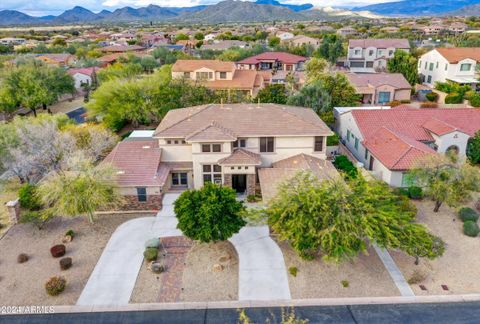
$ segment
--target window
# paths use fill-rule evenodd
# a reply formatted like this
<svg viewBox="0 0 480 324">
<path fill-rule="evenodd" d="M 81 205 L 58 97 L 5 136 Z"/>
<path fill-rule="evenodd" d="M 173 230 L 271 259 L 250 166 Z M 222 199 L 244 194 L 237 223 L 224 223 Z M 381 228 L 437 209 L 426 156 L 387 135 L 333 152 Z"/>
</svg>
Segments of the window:
<svg viewBox="0 0 480 324">
<path fill-rule="evenodd" d="M 465 64 L 461 64 L 460 69 L 460 71 L 470 71 L 471 67 L 472 64 L 466 63 Z"/>
<path fill-rule="evenodd" d="M 359 139 L 357 138 L 355 138 L 354 146 L 357 151 L 358 149 Z"/>
<path fill-rule="evenodd" d="M 350 62 L 350 67 L 357 68 L 363 68 L 365 66 L 365 62 L 361 61 L 362 62 L 355 61 L 354 62 Z"/>
<path fill-rule="evenodd" d="M 424 70 L 425 69 L 427 69 L 428 63 L 429 62 L 425 62 Z"/>
<path fill-rule="evenodd" d="M 436 62 L 436 67 L 434 68 L 438 69 L 439 65 L 439 62 Z"/>
<path fill-rule="evenodd" d="M 374 54 L 374 50 L 369 50 L 369 56 L 373 56 Z"/>
<path fill-rule="evenodd" d="M 137 197 L 139 202 L 146 202 L 147 200 L 147 195 L 146 188 L 144 187 L 137 187 Z"/>
<path fill-rule="evenodd" d="M 203 165 L 203 179 L 204 183 L 211 182 L 218 184 L 221 184 L 222 182 L 221 166 L 217 165 Z"/>
<path fill-rule="evenodd" d="M 227 75 L 227 73 L 225 72 L 220 72 L 220 79 L 226 79 Z"/>
<path fill-rule="evenodd" d="M 448 69 L 448 64 L 446 62 L 445 67 L 445 71 L 449 70 Z"/>
<path fill-rule="evenodd" d="M 222 152 L 222 145 L 220 144 L 202 144 L 201 149 L 202 147 L 202 152 L 206 153 L 215 152 Z"/>
<path fill-rule="evenodd" d="M 187 173 L 172 173 L 172 185 L 175 186 L 187 186 L 188 182 L 187 177 Z"/>
<path fill-rule="evenodd" d="M 246 146 L 246 139 L 238 139 L 232 143 L 232 147 L 235 148 L 245 148 Z"/>
<path fill-rule="evenodd" d="M 432 81 L 432 76 L 428 75 L 430 76 L 427 76 L 427 83 L 431 83 Z"/>
<path fill-rule="evenodd" d="M 213 77 L 213 72 L 196 72 L 196 76 L 197 80 L 203 80 L 212 79 Z"/>
<path fill-rule="evenodd" d="M 361 54 L 361 50 L 359 49 L 355 49 L 354 52 L 355 55 L 360 55 Z"/>
<path fill-rule="evenodd" d="M 320 136 L 316 136 L 315 138 L 314 145 L 314 150 L 315 152 L 319 152 L 323 151 L 323 145 L 324 137 Z"/>
<path fill-rule="evenodd" d="M 184 78 L 186 79 L 190 79 L 191 76 L 190 72 L 184 72 Z"/>
<path fill-rule="evenodd" d="M 367 148 L 365 148 L 365 154 L 364 157 L 366 161 L 368 158 L 368 154 L 369 152 Z"/>
<path fill-rule="evenodd" d="M 350 130 L 347 130 L 347 140 L 349 143 L 350 140 L 350 136 L 351 134 Z"/>
<path fill-rule="evenodd" d="M 382 56 L 384 54 L 383 50 L 379 50 L 378 53 L 379 56 Z"/>
<path fill-rule="evenodd" d="M 168 145 L 173 145 L 186 144 L 185 140 L 179 139 L 167 139 L 166 142 Z"/>
<path fill-rule="evenodd" d="M 382 103 L 386 103 L 390 101 L 390 92 L 380 92 L 379 91 L 378 102 L 384 104 Z"/>
<path fill-rule="evenodd" d="M 429 66 L 429 70 L 432 71 L 433 71 L 434 64 L 432 63 L 430 63 Z"/>
<path fill-rule="evenodd" d="M 388 55 L 391 56 L 393 55 L 394 51 L 392 50 L 390 50 Z"/>
<path fill-rule="evenodd" d="M 261 137 L 260 140 L 260 152 L 264 153 L 269 152 L 274 152 L 274 138 L 272 137 Z"/>
<path fill-rule="evenodd" d="M 375 62 L 371 61 L 367 61 L 366 63 L 366 67 L 369 68 L 373 68 L 373 63 Z"/>
</svg>

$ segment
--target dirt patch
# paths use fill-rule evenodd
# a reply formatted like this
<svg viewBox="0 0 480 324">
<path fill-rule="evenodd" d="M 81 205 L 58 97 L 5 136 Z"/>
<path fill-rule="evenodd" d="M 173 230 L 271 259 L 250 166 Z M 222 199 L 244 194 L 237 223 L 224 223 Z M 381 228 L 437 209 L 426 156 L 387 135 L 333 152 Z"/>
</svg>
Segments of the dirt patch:
<svg viewBox="0 0 480 324">
<path fill-rule="evenodd" d="M 168 265 L 166 273 L 155 274 L 148 270 L 148 263 L 144 262 L 140 271 L 131 299 L 131 303 L 151 303 L 168 300 L 173 301 L 215 301 L 238 300 L 238 257 L 234 247 L 227 241 L 209 244 L 194 243 L 185 255 L 171 255 L 177 257 L 176 263 L 163 259 L 165 252 L 165 247 L 160 247 L 159 261 L 164 264 L 170 264 L 170 270 L 175 270 L 175 274 L 168 274 Z M 180 296 L 174 296 L 180 290 Z M 181 276 L 181 280 L 177 280 L 179 275 Z"/>
<path fill-rule="evenodd" d="M 0 241 L 0 305 L 71 305 L 75 304 L 102 252 L 112 233 L 119 225 L 132 218 L 148 216 L 137 214 L 99 215 L 92 226 L 84 217 L 70 218 L 63 218 L 59 217 L 51 220 L 41 231 L 29 224 L 18 224 L 12 227 L 9 231 Z M 66 256 L 73 258 L 73 266 L 65 271 L 60 271 L 59 260 L 50 255 L 50 247 L 56 244 L 60 244 L 65 233 L 71 229 L 77 234 L 71 243 L 66 243 Z M 51 276 L 62 275 L 68 280 L 66 290 L 58 296 L 52 297 L 47 295 L 44 288 L 45 283 Z M 31 258 L 25 263 L 17 264 L 17 255 L 24 252 Z"/>
<path fill-rule="evenodd" d="M 283 241 L 278 243 L 283 253 L 288 272 L 291 267 L 297 267 L 296 277 L 289 273 L 288 274 L 289 283 L 292 299 L 321 298 L 352 297 L 374 297 L 399 296 L 400 294 L 394 283 L 373 248 L 368 249 L 368 255 L 360 255 L 354 261 L 337 264 L 324 262 L 320 258 L 310 261 L 302 260 L 290 246 L 287 242 Z"/>
<path fill-rule="evenodd" d="M 412 277 L 415 271 L 420 273 L 425 279 L 411 285 L 416 295 L 460 294 L 475 293 L 480 293 L 480 258 L 476 257 L 476 253 L 480 250 L 480 237 L 472 238 L 463 234 L 463 224 L 457 216 L 456 211 L 446 206 L 442 206 L 438 213 L 433 212 L 434 203 L 430 201 L 415 202 L 418 209 L 417 221 L 426 225 L 430 229 L 432 233 L 442 238 L 446 244 L 446 250 L 443 256 L 435 260 L 421 260 L 418 266 L 414 265 L 414 258 L 407 255 L 405 253 L 393 251 L 390 252 L 395 261 L 407 280 Z M 422 290 L 419 285 L 424 285 L 428 290 Z M 441 285 L 447 285 L 448 291 L 443 289 Z"/>
</svg>

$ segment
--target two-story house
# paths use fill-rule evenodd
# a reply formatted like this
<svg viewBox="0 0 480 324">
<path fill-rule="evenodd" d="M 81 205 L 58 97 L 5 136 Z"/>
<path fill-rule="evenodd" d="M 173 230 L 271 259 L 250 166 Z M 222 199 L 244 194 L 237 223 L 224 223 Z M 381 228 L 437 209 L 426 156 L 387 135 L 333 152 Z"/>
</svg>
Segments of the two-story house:
<svg viewBox="0 0 480 324">
<path fill-rule="evenodd" d="M 279 70 L 292 71 L 301 71 L 304 69 L 304 65 L 308 58 L 305 57 L 283 52 L 266 52 L 245 59 L 240 61 L 236 62 L 237 69 L 248 70 L 264 70 L 275 71 Z"/>
<path fill-rule="evenodd" d="M 353 72 L 362 72 L 373 73 L 379 71 L 385 71 L 387 66 L 388 59 L 392 58 L 396 50 L 402 50 L 408 52 L 410 51 L 410 45 L 408 39 L 349 39 L 347 59 L 345 65 Z"/>
<path fill-rule="evenodd" d="M 391 186 L 400 187 L 408 185 L 406 174 L 409 170 L 417 166 L 424 156 L 451 151 L 465 157 L 468 140 L 480 129 L 480 110 L 467 108 L 461 109 L 420 109 L 405 105 L 392 108 L 358 107 L 343 107 L 335 108 L 336 131 L 344 144 L 352 154 L 373 176 L 386 182 Z"/>
<path fill-rule="evenodd" d="M 321 40 L 317 38 L 314 38 L 303 35 L 298 35 L 291 38 L 282 41 L 284 44 L 296 47 L 305 46 L 310 46 L 316 49 L 321 45 Z"/>
<path fill-rule="evenodd" d="M 437 48 L 426 53 L 419 58 L 417 70 L 423 83 L 433 87 L 436 82 L 444 82 L 449 81 L 461 84 L 468 84 L 475 88 L 478 81 L 478 76 L 476 70 L 477 61 L 480 61 L 480 48 Z"/>
<path fill-rule="evenodd" d="M 172 67 L 172 78 L 177 79 L 185 79 L 200 83 L 210 89 L 224 91 L 237 91 L 253 97 L 257 95 L 259 90 L 263 89 L 265 82 L 264 75 L 256 71 L 248 70 L 238 70 L 233 62 L 229 62 L 216 60 L 177 60 Z"/>
<path fill-rule="evenodd" d="M 211 104 L 172 110 L 167 113 L 151 137 L 143 139 L 131 138 L 119 143 L 106 160 L 117 168 L 118 183 L 121 191 L 133 205 L 149 206 L 151 210 L 159 206 L 160 197 L 166 190 L 200 188 L 207 182 L 211 182 L 232 187 L 239 193 L 254 194 L 259 187 L 271 197 L 280 179 L 284 179 L 287 175 L 292 176 L 300 169 L 308 169 L 320 178 L 335 177 L 336 173 L 330 162 L 326 160 L 326 151 L 327 137 L 333 134 L 312 109 L 272 104 Z"/>
</svg>

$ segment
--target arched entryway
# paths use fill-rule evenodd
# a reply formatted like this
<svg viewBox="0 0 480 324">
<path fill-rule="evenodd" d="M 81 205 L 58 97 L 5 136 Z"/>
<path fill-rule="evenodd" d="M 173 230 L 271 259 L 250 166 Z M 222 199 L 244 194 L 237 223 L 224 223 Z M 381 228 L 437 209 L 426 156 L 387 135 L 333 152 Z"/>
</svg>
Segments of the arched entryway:
<svg viewBox="0 0 480 324">
<path fill-rule="evenodd" d="M 459 151 L 459 147 L 455 145 L 452 145 L 448 147 L 446 151 L 447 154 L 451 154 L 458 155 L 460 150 Z"/>
</svg>

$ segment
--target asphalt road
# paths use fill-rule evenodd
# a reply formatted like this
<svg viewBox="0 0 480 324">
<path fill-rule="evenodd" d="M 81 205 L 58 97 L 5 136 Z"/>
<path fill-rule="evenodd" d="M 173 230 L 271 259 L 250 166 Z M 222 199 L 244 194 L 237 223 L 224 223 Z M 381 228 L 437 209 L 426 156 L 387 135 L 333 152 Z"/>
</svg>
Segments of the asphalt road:
<svg viewBox="0 0 480 324">
<path fill-rule="evenodd" d="M 463 303 L 410 304 L 384 305 L 327 306 L 295 307 L 296 318 L 308 319 L 310 323 L 366 323 L 370 324 L 381 323 L 433 323 L 437 324 L 448 323 L 480 323 L 480 302 Z M 23 316 L 18 315 L 10 316 L 0 316 L 0 323 L 14 324 L 19 323 L 54 323 L 80 323 L 84 324 L 95 323 L 166 323 L 170 324 L 185 323 L 203 324 L 232 323 L 238 323 L 238 309 L 209 309 L 207 310 L 169 310 L 163 311 L 84 313 L 55 314 Z M 252 323 L 281 323 L 282 308 L 250 308 L 245 310 Z"/>
</svg>

